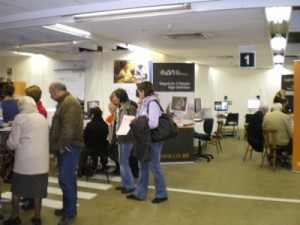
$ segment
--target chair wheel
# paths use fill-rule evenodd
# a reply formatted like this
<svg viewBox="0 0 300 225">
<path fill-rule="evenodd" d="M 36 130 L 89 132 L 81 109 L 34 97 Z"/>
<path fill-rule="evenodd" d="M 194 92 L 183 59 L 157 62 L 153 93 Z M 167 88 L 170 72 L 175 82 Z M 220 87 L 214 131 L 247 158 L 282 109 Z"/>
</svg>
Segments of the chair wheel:
<svg viewBox="0 0 300 225">
<path fill-rule="evenodd" d="M 211 159 L 214 159 L 213 155 L 212 157 L 211 155 Z"/>
<path fill-rule="evenodd" d="M 210 162 L 210 159 L 207 159 L 207 162 Z"/>
</svg>

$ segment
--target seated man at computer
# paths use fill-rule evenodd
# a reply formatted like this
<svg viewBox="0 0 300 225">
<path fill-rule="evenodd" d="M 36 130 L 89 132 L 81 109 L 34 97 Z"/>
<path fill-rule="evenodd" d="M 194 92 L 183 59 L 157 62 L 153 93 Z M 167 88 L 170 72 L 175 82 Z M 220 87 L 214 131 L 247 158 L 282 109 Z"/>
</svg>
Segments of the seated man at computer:
<svg viewBox="0 0 300 225">
<path fill-rule="evenodd" d="M 291 124 L 290 117 L 282 112 L 282 105 L 279 103 L 274 103 L 271 109 L 271 112 L 267 113 L 264 117 L 263 122 L 263 128 L 270 128 L 275 129 L 277 130 L 276 135 L 276 142 L 277 146 L 283 146 L 287 155 L 288 153 L 288 155 L 292 154 L 292 146 L 293 130 Z"/>
</svg>

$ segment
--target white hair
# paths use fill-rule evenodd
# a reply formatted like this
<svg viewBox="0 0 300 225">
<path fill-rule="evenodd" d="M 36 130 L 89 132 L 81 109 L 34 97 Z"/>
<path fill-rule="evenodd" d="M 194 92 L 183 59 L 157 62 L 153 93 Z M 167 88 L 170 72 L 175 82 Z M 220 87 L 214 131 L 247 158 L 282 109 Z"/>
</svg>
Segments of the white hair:
<svg viewBox="0 0 300 225">
<path fill-rule="evenodd" d="M 21 97 L 18 101 L 17 105 L 20 112 L 25 111 L 32 111 L 32 112 L 37 110 L 36 104 L 33 98 L 28 96 L 25 96 Z"/>
<path fill-rule="evenodd" d="M 280 103 L 274 103 L 271 108 L 271 111 L 282 111 L 282 104 Z"/>
</svg>

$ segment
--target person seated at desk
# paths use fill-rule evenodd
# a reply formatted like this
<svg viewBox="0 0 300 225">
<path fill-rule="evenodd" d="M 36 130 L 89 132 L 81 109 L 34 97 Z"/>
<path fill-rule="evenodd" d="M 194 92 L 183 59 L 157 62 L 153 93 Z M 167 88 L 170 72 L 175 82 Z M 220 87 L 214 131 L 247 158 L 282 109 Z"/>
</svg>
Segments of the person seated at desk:
<svg viewBox="0 0 300 225">
<path fill-rule="evenodd" d="M 277 130 L 276 135 L 276 142 L 277 146 L 282 146 L 285 148 L 286 154 L 291 155 L 292 153 L 292 145 L 293 131 L 290 119 L 290 117 L 282 112 L 282 105 L 279 103 L 274 103 L 271 109 L 271 112 L 267 113 L 264 117 L 263 122 L 263 128 L 270 128 L 275 129 Z"/>
<path fill-rule="evenodd" d="M 89 116 L 91 120 L 86 126 L 84 130 L 84 134 L 83 135 L 85 147 L 81 152 L 79 161 L 78 176 L 83 176 L 81 175 L 85 173 L 85 164 L 87 160 L 88 155 L 93 155 L 98 153 L 99 152 L 103 151 L 107 151 L 108 145 L 108 139 L 107 141 L 108 133 L 108 125 L 104 120 L 102 117 L 102 111 L 99 107 L 95 107 L 90 109 Z M 107 158 L 105 158 L 101 157 L 102 170 L 103 168 L 104 170 L 107 166 Z M 92 167 L 97 170 L 97 167 L 98 157 L 94 158 L 93 159 L 93 163 Z"/>
<path fill-rule="evenodd" d="M 263 138 L 262 126 L 264 115 L 269 111 L 269 107 L 266 105 L 262 105 L 264 104 L 260 105 L 259 110 L 255 113 L 253 115 L 247 127 L 247 140 L 248 142 L 255 151 L 259 152 L 263 152 L 264 136 Z"/>
<path fill-rule="evenodd" d="M 14 86 L 12 84 L 8 84 L 4 86 L 3 91 L 4 98 L 1 104 L 3 115 L 3 122 L 6 123 L 11 123 L 19 112 L 17 105 L 17 102 L 13 97 L 15 90 Z"/>
</svg>

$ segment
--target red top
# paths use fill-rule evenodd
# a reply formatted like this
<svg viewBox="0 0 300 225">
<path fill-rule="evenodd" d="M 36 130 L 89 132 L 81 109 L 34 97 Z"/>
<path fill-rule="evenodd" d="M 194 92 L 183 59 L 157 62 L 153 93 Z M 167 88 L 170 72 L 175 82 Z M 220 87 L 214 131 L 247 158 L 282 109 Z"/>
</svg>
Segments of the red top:
<svg viewBox="0 0 300 225">
<path fill-rule="evenodd" d="M 112 114 L 108 116 L 105 121 L 110 124 L 112 124 L 112 123 L 114 119 L 114 118 L 113 114 Z"/>
<path fill-rule="evenodd" d="M 39 101 L 36 103 L 37 107 L 37 108 L 40 114 L 42 114 L 46 119 L 47 117 L 47 112 L 44 106 L 43 106 L 41 101 Z"/>
</svg>

